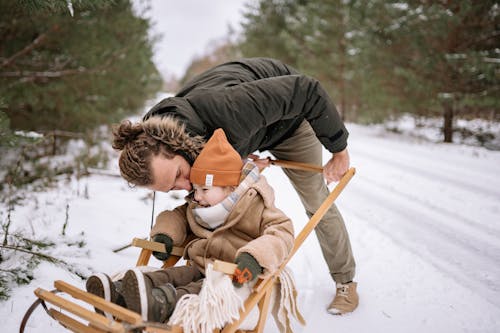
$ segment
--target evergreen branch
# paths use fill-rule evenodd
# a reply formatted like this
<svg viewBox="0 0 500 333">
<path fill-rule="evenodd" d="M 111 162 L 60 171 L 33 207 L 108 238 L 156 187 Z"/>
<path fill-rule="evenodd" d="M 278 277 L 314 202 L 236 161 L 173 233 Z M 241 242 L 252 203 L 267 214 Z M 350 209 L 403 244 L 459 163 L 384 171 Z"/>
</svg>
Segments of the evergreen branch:
<svg viewBox="0 0 500 333">
<path fill-rule="evenodd" d="M 41 34 L 36 38 L 28 45 L 24 47 L 24 48 L 13 55 L 9 58 L 3 61 L 0 67 L 4 67 L 9 65 L 17 58 L 29 53 L 30 52 L 34 49 L 41 45 L 46 39 L 49 33 L 56 31 L 59 29 L 59 25 L 55 24 L 46 32 Z"/>
<path fill-rule="evenodd" d="M 124 250 L 129 248 L 132 247 L 132 243 L 127 243 L 129 244 L 126 244 L 118 248 L 111 250 L 115 253 L 117 253 Z"/>
<path fill-rule="evenodd" d="M 12 234 L 10 236 L 23 242 L 31 244 L 39 248 L 42 248 L 54 246 L 56 244 L 53 242 L 48 240 L 44 242 L 43 240 L 35 240 L 28 238 L 24 237 L 20 234 Z"/>
<path fill-rule="evenodd" d="M 77 138 L 81 139 L 85 138 L 85 135 L 84 134 L 79 132 L 75 132 L 60 130 L 52 130 L 50 131 L 40 131 L 45 135 L 43 136 L 60 137 Z"/>
<path fill-rule="evenodd" d="M 9 250 L 18 251 L 30 254 L 43 259 L 51 263 L 53 263 L 57 265 L 60 265 L 65 268 L 72 273 L 78 276 L 82 279 L 86 278 L 85 274 L 81 272 L 76 268 L 70 264 L 61 259 L 59 259 L 49 255 L 33 251 L 21 247 L 6 245 L 0 245 L 0 248 L 3 248 Z"/>
<path fill-rule="evenodd" d="M 0 248 L 8 249 L 9 250 L 18 251 L 26 253 L 40 257 L 50 262 L 64 265 L 68 264 L 64 261 L 46 254 L 41 253 L 29 250 L 21 247 L 8 245 L 0 245 Z"/>
</svg>

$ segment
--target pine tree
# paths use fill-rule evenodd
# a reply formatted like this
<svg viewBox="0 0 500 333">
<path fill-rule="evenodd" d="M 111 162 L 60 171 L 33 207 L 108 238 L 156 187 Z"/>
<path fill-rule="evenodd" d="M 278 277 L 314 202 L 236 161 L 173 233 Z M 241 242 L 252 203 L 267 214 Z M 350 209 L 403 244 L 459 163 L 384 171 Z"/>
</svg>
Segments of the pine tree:
<svg viewBox="0 0 500 333">
<path fill-rule="evenodd" d="M 302 42 L 302 36 L 295 33 L 296 25 L 294 21 L 298 5 L 293 1 L 262 0 L 255 4 L 248 4 L 246 10 L 243 14 L 244 18 L 242 25 L 243 29 L 243 34 L 239 46 L 244 56 L 249 57 L 273 57 L 293 66 L 297 66 L 301 55 L 299 47 Z M 299 37 L 299 41 L 294 39 Z"/>
<path fill-rule="evenodd" d="M 500 104 L 499 95 L 499 81 L 496 73 L 498 54 L 496 50 L 500 40 L 498 33 L 498 5 L 493 1 L 478 2 L 463 0 L 462 1 L 438 2 L 406 1 L 389 4 L 385 1 L 372 1 L 370 16 L 373 24 L 367 28 L 368 35 L 378 48 L 378 59 L 384 58 L 389 61 L 379 61 L 372 63 L 375 69 L 389 74 L 394 83 L 392 91 L 396 97 L 391 101 L 399 103 L 403 109 L 418 114 L 443 116 L 444 142 L 452 142 L 453 118 L 457 113 L 472 109 L 477 111 L 488 110 L 497 110 Z M 385 89 L 391 86 L 383 85 Z"/>
<path fill-rule="evenodd" d="M 2 99 L 2 110 L 10 119 L 10 126 L 15 129 L 34 130 L 49 130 L 60 129 L 80 131 L 102 124 L 114 122 L 135 111 L 150 94 L 160 89 L 161 82 L 159 74 L 151 60 L 153 40 L 148 37 L 149 20 L 134 15 L 130 1 L 120 0 L 109 2 L 80 1 L 76 2 L 60 1 L 25 1 L 5 0 L 0 3 L 0 95 Z"/>
<path fill-rule="evenodd" d="M 277 58 L 305 73 L 317 78 L 331 94 L 343 115 L 347 114 L 349 109 L 354 102 L 352 82 L 353 74 L 352 70 L 354 65 L 349 38 L 349 33 L 351 29 L 350 12 L 350 5 L 344 1 L 293 1 L 263 0 L 254 6 L 250 6 L 245 14 L 244 31 L 241 47 L 244 56 L 267 56 Z"/>
<path fill-rule="evenodd" d="M 433 2 L 417 0 L 399 1 L 373 0 L 368 1 L 272 0 L 262 0 L 253 6 L 249 6 L 246 13 L 241 48 L 245 56 L 269 56 L 278 58 L 304 72 L 318 78 L 327 89 L 347 119 L 367 122 L 382 121 L 390 116 L 405 113 L 427 116 L 443 115 L 444 141 L 451 141 L 453 116 L 458 113 L 463 116 L 471 114 L 482 116 L 499 117 L 498 45 L 500 40 L 498 32 L 498 18 L 500 10 L 495 1 L 476 2 L 468 0 Z"/>
</svg>

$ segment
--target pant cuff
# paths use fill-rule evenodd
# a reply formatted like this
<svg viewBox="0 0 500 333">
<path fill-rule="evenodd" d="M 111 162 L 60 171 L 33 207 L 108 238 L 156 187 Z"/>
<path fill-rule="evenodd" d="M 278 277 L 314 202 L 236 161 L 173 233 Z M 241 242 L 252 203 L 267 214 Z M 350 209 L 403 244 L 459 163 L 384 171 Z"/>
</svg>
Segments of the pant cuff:
<svg viewBox="0 0 500 333">
<path fill-rule="evenodd" d="M 353 280 L 355 275 L 355 272 L 349 272 L 345 273 L 330 273 L 333 279 L 336 283 L 341 283 L 343 284 L 349 282 Z"/>
</svg>

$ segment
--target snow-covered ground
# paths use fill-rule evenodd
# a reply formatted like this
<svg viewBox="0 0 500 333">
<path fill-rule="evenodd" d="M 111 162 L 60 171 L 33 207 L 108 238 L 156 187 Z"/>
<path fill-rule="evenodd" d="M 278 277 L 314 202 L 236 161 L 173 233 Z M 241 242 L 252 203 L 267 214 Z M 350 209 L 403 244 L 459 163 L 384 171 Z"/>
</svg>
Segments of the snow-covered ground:
<svg viewBox="0 0 500 333">
<path fill-rule="evenodd" d="M 330 277 L 313 233 L 290 263 L 298 285 L 300 305 L 308 326 L 295 328 L 299 332 L 500 332 L 500 153 L 477 147 L 430 143 L 423 140 L 386 132 L 381 129 L 349 124 L 350 135 L 349 146 L 352 166 L 357 167 L 357 173 L 337 202 L 346 221 L 357 263 L 357 280 L 359 284 L 360 306 L 353 314 L 333 317 L 324 310 L 334 296 L 334 285 Z M 98 175 L 78 180 L 62 181 L 59 187 L 43 193 L 13 212 L 11 230 L 23 230 L 27 237 L 61 234 L 63 226 L 67 220 L 66 236 L 59 236 L 60 245 L 47 252 L 76 266 L 84 274 L 94 271 L 114 272 L 134 265 L 139 251 L 131 248 L 115 254 L 112 250 L 128 242 L 134 237 L 146 237 L 151 221 L 151 197 L 149 192 L 141 189 L 130 189 L 121 178 Z M 28 285 L 13 288 L 11 299 L 0 303 L 1 332 L 18 332 L 22 316 L 34 299 L 33 290 L 38 287 L 52 289 L 54 279 L 61 279 L 81 287 L 85 281 L 53 264 L 43 263 L 35 270 L 35 279 Z M 277 203 L 294 221 L 297 234 L 307 220 L 296 195 L 280 169 L 273 167 L 264 172 L 277 192 Z M 39 308 L 29 320 L 26 332 L 61 332 L 65 331 Z M 167 193 L 156 197 L 156 211 L 173 208 L 182 201 L 183 194 L 175 196 Z M 266 327 L 266 332 L 278 332 L 271 318 Z M 74 246 L 81 240 L 87 243 L 82 247 Z"/>
</svg>

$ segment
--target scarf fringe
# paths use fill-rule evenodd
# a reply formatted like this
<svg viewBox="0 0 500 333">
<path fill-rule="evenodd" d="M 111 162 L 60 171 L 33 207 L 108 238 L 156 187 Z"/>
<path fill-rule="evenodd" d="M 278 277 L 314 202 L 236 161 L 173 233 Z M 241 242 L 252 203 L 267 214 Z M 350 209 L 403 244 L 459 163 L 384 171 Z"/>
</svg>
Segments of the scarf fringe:
<svg viewBox="0 0 500 333">
<path fill-rule="evenodd" d="M 212 333 L 214 329 L 221 329 L 227 324 L 239 318 L 239 312 L 244 306 L 243 301 L 237 294 L 230 278 L 224 274 L 213 270 L 212 264 L 208 264 L 205 272 L 206 276 L 201 290 L 198 295 L 190 294 L 184 295 L 178 302 L 175 310 L 170 319 L 169 324 L 182 326 L 185 333 Z"/>
<path fill-rule="evenodd" d="M 285 267 L 281 272 L 279 276 L 279 280 L 280 288 L 278 289 L 279 295 L 275 295 L 278 302 L 274 304 L 272 312 L 275 321 L 281 333 L 292 333 L 293 331 L 291 324 L 291 319 L 292 317 L 302 325 L 306 325 L 305 319 L 298 308 L 297 299 L 297 293 L 295 281 L 292 272 L 289 268 Z"/>
<path fill-rule="evenodd" d="M 222 329 L 225 325 L 239 319 L 239 311 L 244 308 L 244 299 L 250 295 L 252 289 L 248 286 L 239 289 L 235 289 L 230 278 L 224 274 L 213 270 L 212 264 L 207 264 L 206 275 L 200 294 L 186 294 L 179 300 L 169 321 L 169 325 L 178 325 L 183 327 L 185 333 L 212 333 L 214 329 Z M 294 278 L 290 269 L 284 268 L 279 276 L 279 287 L 274 290 L 272 296 L 272 315 L 281 333 L 293 333 L 291 322 L 292 317 L 302 325 L 306 324 L 304 319 L 298 308 L 297 299 L 297 292 Z M 253 329 L 256 325 L 259 315 L 257 306 L 245 320 L 240 328 Z"/>
</svg>

